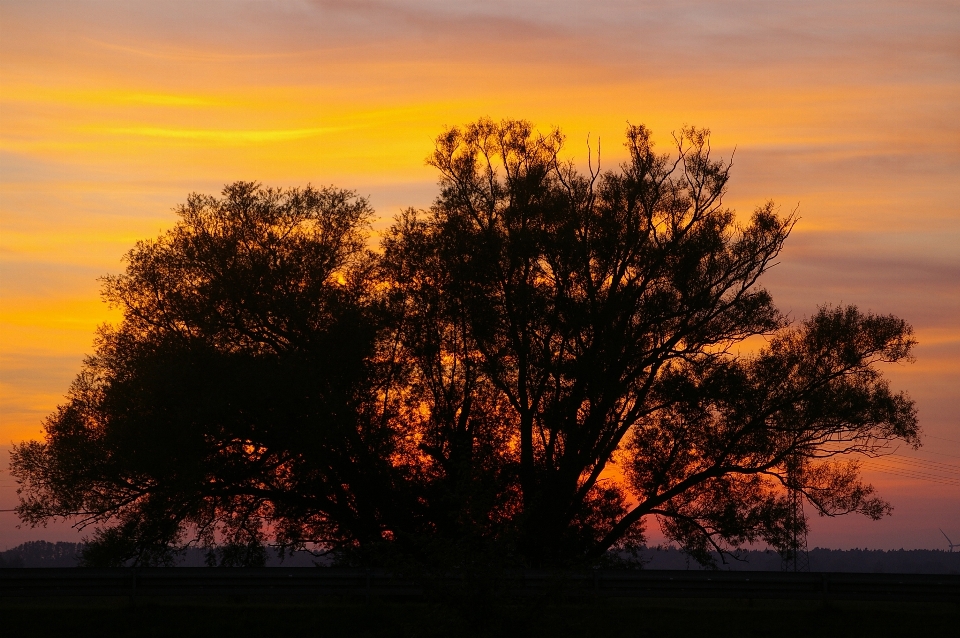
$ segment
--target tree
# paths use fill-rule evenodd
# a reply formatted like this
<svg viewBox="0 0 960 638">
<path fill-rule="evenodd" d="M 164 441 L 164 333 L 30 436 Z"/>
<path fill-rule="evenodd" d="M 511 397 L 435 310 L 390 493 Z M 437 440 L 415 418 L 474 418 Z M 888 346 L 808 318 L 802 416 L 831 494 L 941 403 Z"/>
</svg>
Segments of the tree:
<svg viewBox="0 0 960 638">
<path fill-rule="evenodd" d="M 858 511 L 876 519 L 891 510 L 859 476 L 856 455 L 878 455 L 897 438 L 919 446 L 919 428 L 911 399 L 890 390 L 876 364 L 908 360 L 914 343 L 909 325 L 896 318 L 825 306 L 801 325 L 790 324 L 758 282 L 773 263 L 796 220 L 766 203 L 743 225 L 722 202 L 731 166 L 710 156 L 709 131 L 686 128 L 676 135 L 676 155 L 655 153 L 648 129 L 631 125 L 627 131 L 628 160 L 618 171 L 581 173 L 558 157 L 564 140 L 559 131 L 538 135 L 526 121 L 481 121 L 442 134 L 428 162 L 440 172 L 440 194 L 429 211 L 405 211 L 385 235 L 379 254 L 364 253 L 361 227 L 369 212 L 364 202 L 336 190 L 279 193 L 241 184 L 225 190 L 225 200 L 190 198 L 180 226 L 166 238 L 134 248 L 126 276 L 106 280 L 106 295 L 126 311 L 122 326 L 102 331 L 97 355 L 87 361 L 66 405 L 47 421 L 48 441 L 23 444 L 14 453 L 13 470 L 25 487 L 20 516 L 31 522 L 81 513 L 104 526 L 100 541 L 166 549 L 192 524 L 204 533 L 220 524 L 239 545 L 275 529 L 279 542 L 293 545 L 314 539 L 343 552 L 385 551 L 454 564 L 493 554 L 517 564 L 543 566 L 594 562 L 643 542 L 645 521 L 655 516 L 665 533 L 699 559 L 760 539 L 784 550 L 796 525 L 784 487 L 796 488 L 824 516 Z M 302 210 L 301 198 L 316 202 L 317 215 L 291 235 L 282 222 L 248 224 L 249 211 Z M 751 337 L 767 344 L 753 355 L 738 352 Z M 328 224 L 297 239 L 306 224 Z"/>
<path fill-rule="evenodd" d="M 189 541 L 226 542 L 241 547 L 262 541 L 268 530 L 285 541 L 366 542 L 382 527 L 375 519 L 397 470 L 389 462 L 395 442 L 368 410 L 378 377 L 374 358 L 378 318 L 364 300 L 372 266 L 364 229 L 372 213 L 366 200 L 334 188 L 280 191 L 238 182 L 225 188 L 222 199 L 193 194 L 177 211 L 180 223 L 157 240 L 141 242 L 128 254 L 126 274 L 103 279 L 103 297 L 124 311 L 121 325 L 100 328 L 95 355 L 87 359 L 64 404 L 46 422 L 47 440 L 19 445 L 11 463 L 22 484 L 21 519 L 34 525 L 54 516 L 78 518 L 80 526 L 98 527 L 84 555 L 93 564 L 170 562 L 171 550 Z"/>
<path fill-rule="evenodd" d="M 618 173 L 581 175 L 558 159 L 562 135 L 535 135 L 527 122 L 480 122 L 442 135 L 429 162 L 441 172 L 441 194 L 430 212 L 407 212 L 386 244 L 386 261 L 417 301 L 408 305 L 410 351 L 421 375 L 443 390 L 426 393 L 437 441 L 425 449 L 441 468 L 457 461 L 458 439 L 479 410 L 475 395 L 494 393 L 519 453 L 515 459 L 521 504 L 513 518 L 522 557 L 532 564 L 555 564 L 571 557 L 599 558 L 608 549 L 641 541 L 644 516 L 658 515 L 666 533 L 704 561 L 709 550 L 761 539 L 784 548 L 790 520 L 783 494 L 788 464 L 796 460 L 803 469 L 799 487 L 821 514 L 858 511 L 877 518 L 890 509 L 857 479 L 856 462 L 835 461 L 856 452 L 877 455 L 892 438 L 919 442 L 914 407 L 907 397 L 891 393 L 873 364 L 906 359 L 913 343 L 909 326 L 897 318 L 863 315 L 854 308 L 824 309 L 799 327 L 791 327 L 757 282 L 774 261 L 795 220 L 778 216 L 771 203 L 758 208 L 747 226 L 736 225 L 734 213 L 721 205 L 731 164 L 711 160 L 708 131 L 686 128 L 677 137 L 677 157 L 654 153 L 649 131 L 640 125 L 626 131 L 630 159 Z M 736 344 L 762 334 L 770 344 L 755 356 L 734 356 Z M 626 480 L 604 476 L 615 462 Z M 434 289 L 428 300 L 417 294 L 425 284 Z M 424 348 L 424 333 L 433 330 L 433 340 Z"/>
</svg>

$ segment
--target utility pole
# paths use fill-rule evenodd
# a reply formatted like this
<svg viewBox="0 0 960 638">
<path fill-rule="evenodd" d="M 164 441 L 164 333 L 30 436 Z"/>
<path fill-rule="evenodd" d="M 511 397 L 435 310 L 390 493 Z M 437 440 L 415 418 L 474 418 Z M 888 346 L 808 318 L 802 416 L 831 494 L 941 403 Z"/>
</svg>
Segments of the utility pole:
<svg viewBox="0 0 960 638">
<path fill-rule="evenodd" d="M 790 526 L 791 532 L 790 545 L 786 551 L 782 553 L 782 561 L 781 570 L 785 572 L 809 572 L 810 568 L 803 503 L 801 472 L 802 464 L 798 455 L 789 457 L 786 468 L 787 472 L 786 479 L 790 508 Z"/>
</svg>

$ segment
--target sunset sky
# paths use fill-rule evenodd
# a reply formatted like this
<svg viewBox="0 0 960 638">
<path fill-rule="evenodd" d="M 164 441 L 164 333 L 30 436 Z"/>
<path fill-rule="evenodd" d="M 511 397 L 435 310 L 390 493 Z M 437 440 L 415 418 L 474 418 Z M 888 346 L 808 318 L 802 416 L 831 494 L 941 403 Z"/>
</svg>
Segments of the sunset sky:
<svg viewBox="0 0 960 638">
<path fill-rule="evenodd" d="M 628 121 L 652 127 L 660 149 L 668 150 L 671 131 L 688 123 L 711 128 L 715 154 L 735 158 L 728 203 L 744 215 L 769 198 L 802 217 L 766 284 L 781 307 L 800 320 L 824 303 L 852 303 L 869 310 L 897 314 L 913 324 L 920 342 L 914 364 L 886 369 L 892 384 L 918 400 L 925 447 L 866 464 L 866 475 L 895 506 L 894 516 L 877 523 L 854 517 L 813 521 L 810 547 L 945 548 L 939 527 L 960 543 L 960 12 L 953 1 L 610 1 L 293 1 L 0 1 L 0 469 L 0 509 L 13 508 L 15 484 L 6 469 L 8 444 L 41 436 L 41 420 L 62 400 L 99 324 L 118 319 L 99 299 L 97 277 L 123 269 L 122 256 L 139 239 L 155 236 L 175 221 L 171 209 L 191 192 L 218 193 L 226 182 L 251 179 L 271 186 L 336 185 L 369 196 L 384 225 L 403 207 L 430 205 L 437 174 L 423 163 L 441 129 L 483 116 L 525 118 L 545 129 L 557 125 L 567 134 L 566 156 L 585 164 L 587 136 L 600 141 L 602 166 L 613 170 L 625 156 L 621 141 Z M 15 514 L 0 511 L 0 550 L 29 539 L 76 540 L 68 526 L 17 530 Z"/>
</svg>

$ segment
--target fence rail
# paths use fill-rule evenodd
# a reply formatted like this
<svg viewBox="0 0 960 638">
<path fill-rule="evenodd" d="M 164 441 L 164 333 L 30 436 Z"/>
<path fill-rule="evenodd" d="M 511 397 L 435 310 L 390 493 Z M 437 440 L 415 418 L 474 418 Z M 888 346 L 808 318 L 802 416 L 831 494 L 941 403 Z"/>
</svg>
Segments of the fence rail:
<svg viewBox="0 0 960 638">
<path fill-rule="evenodd" d="M 103 569 L 63 568 L 0 568 L 0 599 L 45 597 L 118 596 L 139 598 L 243 596 L 255 599 L 311 599 L 327 597 L 406 599 L 420 599 L 430 596 L 481 591 L 515 597 L 606 598 L 699 598 L 930 601 L 960 602 L 960 575 L 671 571 L 663 570 L 635 571 L 600 570 L 572 573 L 541 571 L 516 572 L 479 580 L 460 577 L 403 578 L 380 571 L 326 568 L 132 568 Z"/>
</svg>

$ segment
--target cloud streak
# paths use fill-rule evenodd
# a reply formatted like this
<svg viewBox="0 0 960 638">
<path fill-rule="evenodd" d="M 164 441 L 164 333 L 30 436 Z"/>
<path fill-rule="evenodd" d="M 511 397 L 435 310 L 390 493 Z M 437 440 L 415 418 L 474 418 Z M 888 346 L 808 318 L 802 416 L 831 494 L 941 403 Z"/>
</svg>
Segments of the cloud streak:
<svg viewBox="0 0 960 638">
<path fill-rule="evenodd" d="M 310 138 L 337 131 L 342 131 L 343 127 L 317 127 L 300 129 L 280 130 L 214 130 L 192 129 L 173 129 L 154 127 L 123 127 L 119 128 L 109 128 L 99 131 L 95 129 L 90 132 L 102 132 L 114 135 L 141 137 L 156 137 L 225 143 L 229 144 L 248 143 L 277 142 Z"/>
</svg>

